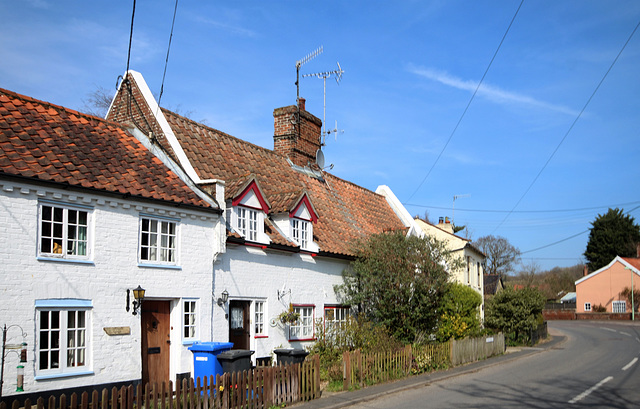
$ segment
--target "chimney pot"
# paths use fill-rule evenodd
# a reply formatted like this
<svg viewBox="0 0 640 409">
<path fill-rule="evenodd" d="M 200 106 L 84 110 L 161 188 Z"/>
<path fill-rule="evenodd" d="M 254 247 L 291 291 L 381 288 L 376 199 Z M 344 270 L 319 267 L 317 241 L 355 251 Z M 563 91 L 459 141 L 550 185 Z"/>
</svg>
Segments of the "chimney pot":
<svg viewBox="0 0 640 409">
<path fill-rule="evenodd" d="M 306 100 L 303 98 L 298 98 L 298 106 L 301 111 L 305 111 L 305 106 Z"/>
</svg>

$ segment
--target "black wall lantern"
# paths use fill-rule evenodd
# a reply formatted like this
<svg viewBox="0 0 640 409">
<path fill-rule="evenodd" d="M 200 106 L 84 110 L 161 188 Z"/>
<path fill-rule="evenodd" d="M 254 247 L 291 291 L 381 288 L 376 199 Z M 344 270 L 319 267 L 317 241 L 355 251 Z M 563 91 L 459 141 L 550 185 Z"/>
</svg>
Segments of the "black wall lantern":
<svg viewBox="0 0 640 409">
<path fill-rule="evenodd" d="M 229 295 L 227 290 L 226 289 L 221 293 L 221 297 L 219 299 L 218 297 L 217 304 L 220 306 L 222 306 L 227 303 Z"/>
<path fill-rule="evenodd" d="M 134 301 L 133 302 L 133 309 L 132 314 L 136 316 L 141 306 L 145 296 L 145 290 L 139 284 L 138 287 L 133 290 Z M 128 312 L 130 309 L 130 291 L 131 290 L 127 289 L 127 300 L 126 311 Z"/>
</svg>

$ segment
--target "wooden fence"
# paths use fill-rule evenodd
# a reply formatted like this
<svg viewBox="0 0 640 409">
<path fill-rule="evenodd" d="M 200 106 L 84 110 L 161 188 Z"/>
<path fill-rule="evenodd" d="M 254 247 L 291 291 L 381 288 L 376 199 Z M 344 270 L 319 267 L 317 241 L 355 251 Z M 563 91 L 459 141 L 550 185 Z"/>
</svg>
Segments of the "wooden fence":
<svg viewBox="0 0 640 409">
<path fill-rule="evenodd" d="M 451 340 L 451 365 L 456 366 L 484 359 L 496 355 L 504 353 L 505 349 L 505 343 L 504 336 L 501 332 L 500 334 L 475 338 L 466 338 L 462 340 Z"/>
<path fill-rule="evenodd" d="M 252 370 L 235 373 L 227 373 L 202 379 L 198 378 L 195 382 L 185 379 L 175 385 L 171 382 L 151 385 L 146 384 L 143 391 L 142 385 L 114 388 L 110 391 L 104 388 L 100 394 L 96 389 L 91 394 L 85 392 L 78 396 L 74 393 L 68 398 L 62 394 L 58 400 L 53 396 L 46 400 L 40 396 L 33 405 L 28 399 L 22 404 L 16 399 L 9 408 L 4 402 L 0 402 L 0 409 L 81 409 L 238 409 L 242 408 L 259 409 L 266 409 L 276 405 L 291 404 L 318 398 L 320 394 L 319 358 L 317 355 L 300 364 L 271 367 L 258 367 Z"/>
<path fill-rule="evenodd" d="M 498 334 L 490 337 L 468 338 L 461 340 L 451 340 L 445 343 L 420 346 L 414 346 L 408 345 L 401 350 L 387 353 L 363 353 L 359 350 L 343 353 L 343 390 L 348 390 L 354 387 L 361 387 L 404 377 L 412 373 L 419 373 L 449 366 L 456 366 L 476 361 L 504 353 L 505 349 L 504 334 Z"/>
</svg>

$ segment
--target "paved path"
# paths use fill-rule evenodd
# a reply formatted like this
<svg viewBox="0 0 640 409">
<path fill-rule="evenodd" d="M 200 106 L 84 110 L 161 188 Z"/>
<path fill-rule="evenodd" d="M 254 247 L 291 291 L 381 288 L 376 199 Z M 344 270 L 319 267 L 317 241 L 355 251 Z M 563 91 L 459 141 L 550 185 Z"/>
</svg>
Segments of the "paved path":
<svg viewBox="0 0 640 409">
<path fill-rule="evenodd" d="M 439 381 L 464 374 L 478 371 L 484 368 L 538 353 L 558 346 L 567 339 L 550 329 L 551 339 L 534 347 L 527 347 L 509 348 L 504 355 L 446 370 L 413 376 L 392 382 L 373 386 L 354 391 L 325 394 L 319 399 L 290 406 L 300 409 L 323 409 L 342 408 L 373 400 L 386 395 L 420 387 L 428 385 L 433 382 Z"/>
</svg>

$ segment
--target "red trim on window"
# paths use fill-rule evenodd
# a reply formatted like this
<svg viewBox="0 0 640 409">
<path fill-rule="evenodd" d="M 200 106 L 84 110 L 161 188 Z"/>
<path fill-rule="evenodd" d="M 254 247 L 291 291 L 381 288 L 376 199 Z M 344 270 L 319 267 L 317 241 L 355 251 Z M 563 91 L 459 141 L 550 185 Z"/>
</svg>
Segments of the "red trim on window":
<svg viewBox="0 0 640 409">
<path fill-rule="evenodd" d="M 313 223 L 317 223 L 318 217 L 314 210 L 314 209 L 310 202 L 307 195 L 305 194 L 301 199 L 299 202 L 290 213 L 289 216 L 290 218 L 294 218 L 295 213 L 297 212 L 300 207 L 304 204 L 309 212 L 311 216 L 310 222 L 311 220 Z M 304 220 L 306 219 L 302 219 L 300 220 Z"/>
<path fill-rule="evenodd" d="M 300 339 L 296 338 L 290 338 L 289 341 L 302 341 L 300 342 L 307 341 L 316 341 L 317 338 L 313 337 L 311 338 Z"/>
<path fill-rule="evenodd" d="M 292 306 L 295 307 L 313 307 L 315 310 L 315 305 L 313 304 L 299 304 L 293 303 Z"/>
<path fill-rule="evenodd" d="M 252 190 L 258 199 L 261 206 L 261 210 L 266 213 L 268 213 L 269 209 L 265 200 L 260 192 L 260 190 L 255 180 L 253 180 L 239 195 L 232 200 L 232 205 L 237 207 L 244 197 Z M 244 207 L 252 208 L 248 206 Z"/>
<path fill-rule="evenodd" d="M 265 245 L 260 244 L 250 243 L 245 242 L 244 244 L 247 246 L 256 247 L 263 249 L 263 250 L 267 248 L 267 246 Z"/>
<path fill-rule="evenodd" d="M 259 339 L 268 338 L 268 336 L 266 335 L 257 335 L 253 337 L 255 338 L 253 339 Z"/>
</svg>

